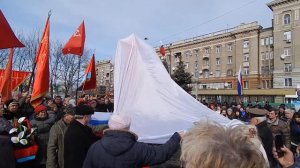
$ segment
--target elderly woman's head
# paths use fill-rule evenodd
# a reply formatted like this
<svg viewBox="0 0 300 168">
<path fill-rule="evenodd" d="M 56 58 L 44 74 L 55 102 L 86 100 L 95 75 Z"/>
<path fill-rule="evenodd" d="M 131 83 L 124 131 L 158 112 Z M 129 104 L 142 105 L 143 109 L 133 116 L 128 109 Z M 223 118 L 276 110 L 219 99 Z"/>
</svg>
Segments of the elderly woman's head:
<svg viewBox="0 0 300 168">
<path fill-rule="evenodd" d="M 223 168 L 231 168 L 235 167 L 252 168 L 262 168 L 267 167 L 267 163 L 263 156 L 262 152 L 259 150 L 260 142 L 257 138 L 255 130 L 250 131 L 250 129 L 246 126 L 240 126 L 225 128 L 222 126 L 215 123 L 199 123 L 187 133 L 182 141 L 182 148 L 181 159 L 185 165 L 186 168 L 199 168 L 197 167 L 206 168 L 214 167 Z"/>
</svg>

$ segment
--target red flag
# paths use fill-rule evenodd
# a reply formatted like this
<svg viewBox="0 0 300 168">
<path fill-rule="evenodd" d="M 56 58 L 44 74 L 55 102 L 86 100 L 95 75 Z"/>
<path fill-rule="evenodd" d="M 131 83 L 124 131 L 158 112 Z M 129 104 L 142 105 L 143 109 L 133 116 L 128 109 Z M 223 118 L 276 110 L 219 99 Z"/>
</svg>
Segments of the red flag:
<svg viewBox="0 0 300 168">
<path fill-rule="evenodd" d="M 64 55 L 69 54 L 73 54 L 77 55 L 82 56 L 83 54 L 85 39 L 85 31 L 84 20 L 81 24 L 65 45 L 62 50 L 62 51 Z"/>
<path fill-rule="evenodd" d="M 5 18 L 5 17 L 0 9 L 0 49 L 10 48 L 21 47 L 25 47 L 17 38 L 11 28 L 9 24 Z"/>
<path fill-rule="evenodd" d="M 43 36 L 40 43 L 39 49 L 37 53 L 36 60 L 36 67 L 37 65 L 33 87 L 31 102 L 34 107 L 40 104 L 41 104 L 43 96 L 48 92 L 49 86 L 49 42 L 50 28 L 50 24 L 49 17 L 48 17 L 44 31 Z"/>
<path fill-rule="evenodd" d="M 161 45 L 160 50 L 160 54 L 163 56 L 165 56 L 165 47 L 164 49 L 163 45 Z"/>
<path fill-rule="evenodd" d="M 23 83 L 30 73 L 31 72 L 23 71 L 16 71 L 12 70 L 11 81 L 11 87 L 13 92 L 19 85 Z M 1 69 L 0 70 L 0 84 L 6 80 L 4 78 L 5 74 L 5 70 Z"/>
<path fill-rule="evenodd" d="M 4 77 L 0 85 L 0 92 L 2 96 L 2 101 L 4 102 L 10 99 L 11 99 L 12 95 L 11 93 L 12 91 L 11 83 L 12 67 L 13 51 L 13 47 L 12 49 L 11 47 L 10 52 L 6 68 L 4 73 Z"/>
<path fill-rule="evenodd" d="M 96 87 L 96 75 L 95 66 L 95 62 L 94 53 L 85 71 L 85 76 L 86 76 L 85 80 L 82 84 L 78 89 L 79 90 L 86 90 L 95 89 Z"/>
</svg>

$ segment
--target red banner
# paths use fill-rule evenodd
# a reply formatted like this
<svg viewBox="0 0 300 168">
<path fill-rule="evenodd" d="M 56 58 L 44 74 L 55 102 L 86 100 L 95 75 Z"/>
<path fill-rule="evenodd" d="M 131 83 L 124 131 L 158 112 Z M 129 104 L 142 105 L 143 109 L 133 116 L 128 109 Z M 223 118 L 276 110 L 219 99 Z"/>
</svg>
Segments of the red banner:
<svg viewBox="0 0 300 168">
<path fill-rule="evenodd" d="M 79 88 L 78 90 L 86 90 L 95 89 L 96 87 L 96 75 L 95 66 L 95 62 L 94 53 L 85 71 L 85 76 L 86 76 L 85 80 Z"/>
<path fill-rule="evenodd" d="M 12 71 L 11 84 L 12 91 L 16 89 L 19 85 L 23 83 L 30 73 L 31 72 L 21 71 Z M 0 70 L 0 83 L 2 83 L 2 78 L 3 80 L 5 70 L 1 69 Z"/>
<path fill-rule="evenodd" d="M 48 92 L 49 88 L 49 44 L 50 28 L 50 24 L 49 17 L 48 17 L 44 31 L 43 36 L 41 40 L 38 52 L 36 58 L 36 67 L 37 65 L 34 81 L 32 95 L 31 102 L 34 107 L 40 104 L 42 101 L 43 96 Z"/>
<path fill-rule="evenodd" d="M 84 22 L 81 23 L 81 24 L 65 45 L 62 50 L 62 51 L 64 55 L 69 54 L 73 54 L 81 56 L 83 55 L 85 39 L 85 29 Z"/>
<path fill-rule="evenodd" d="M 10 48 L 21 47 L 25 47 L 17 38 L 11 28 L 9 24 L 6 19 L 1 10 L 0 11 L 0 44 L 0 49 Z"/>
</svg>

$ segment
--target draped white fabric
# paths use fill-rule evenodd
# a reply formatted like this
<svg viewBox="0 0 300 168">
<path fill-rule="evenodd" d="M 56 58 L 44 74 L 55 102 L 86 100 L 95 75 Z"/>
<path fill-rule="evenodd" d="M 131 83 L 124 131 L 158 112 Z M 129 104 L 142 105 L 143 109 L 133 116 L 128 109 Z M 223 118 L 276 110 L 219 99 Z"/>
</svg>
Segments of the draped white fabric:
<svg viewBox="0 0 300 168">
<path fill-rule="evenodd" d="M 177 131 L 187 130 L 192 127 L 195 122 L 204 122 L 212 120 L 225 126 L 233 124 L 241 124 L 241 122 L 234 120 L 230 120 L 211 110 L 199 102 L 187 93 L 173 81 L 152 47 L 145 43 L 146 42 L 133 34 L 128 37 L 120 40 L 117 47 L 116 54 L 113 60 L 114 66 L 114 113 L 125 115 L 131 117 L 131 131 L 135 132 L 139 137 L 139 141 L 150 143 L 163 143 L 168 140 L 173 133 Z"/>
</svg>

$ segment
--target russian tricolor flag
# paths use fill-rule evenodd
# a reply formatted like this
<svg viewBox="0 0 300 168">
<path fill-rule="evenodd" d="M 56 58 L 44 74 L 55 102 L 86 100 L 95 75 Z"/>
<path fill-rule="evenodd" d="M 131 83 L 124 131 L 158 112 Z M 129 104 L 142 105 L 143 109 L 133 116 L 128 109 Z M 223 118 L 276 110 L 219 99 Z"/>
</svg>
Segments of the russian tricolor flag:
<svg viewBox="0 0 300 168">
<path fill-rule="evenodd" d="M 243 82 L 242 77 L 242 73 L 241 66 L 240 66 L 238 75 L 237 80 L 237 88 L 238 96 L 241 97 L 242 95 Z"/>
</svg>

